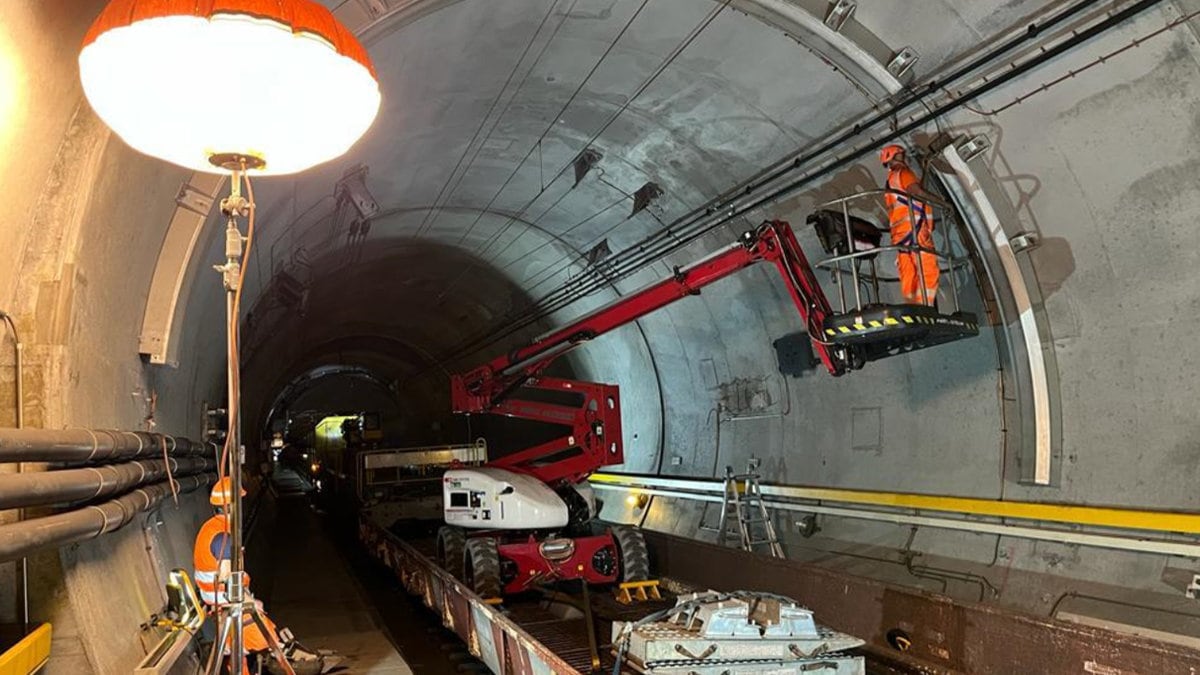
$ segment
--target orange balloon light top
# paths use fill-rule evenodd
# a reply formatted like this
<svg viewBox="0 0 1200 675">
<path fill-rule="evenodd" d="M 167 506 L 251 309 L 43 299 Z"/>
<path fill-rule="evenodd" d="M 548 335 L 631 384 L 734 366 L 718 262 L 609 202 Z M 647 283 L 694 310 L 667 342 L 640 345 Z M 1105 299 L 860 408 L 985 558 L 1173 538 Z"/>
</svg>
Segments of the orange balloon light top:
<svg viewBox="0 0 1200 675">
<path fill-rule="evenodd" d="M 188 15 L 206 18 L 222 14 L 239 14 L 272 21 L 288 27 L 295 33 L 307 33 L 315 35 L 328 42 L 340 54 L 354 60 L 366 68 L 373 77 L 377 77 L 372 63 L 365 49 L 355 36 L 338 21 L 327 8 L 311 0 L 112 0 L 101 13 L 86 34 L 83 43 L 84 48 L 108 30 L 124 27 L 143 20 L 183 15 Z"/>
<path fill-rule="evenodd" d="M 191 170 L 224 173 L 241 166 L 262 175 L 293 174 L 343 155 L 371 126 L 380 108 L 380 83 L 362 43 L 325 8 L 312 0 L 111 0 L 86 35 L 78 60 L 83 91 L 96 114 L 133 149 Z M 223 100 L 234 105 L 199 105 L 196 86 L 185 74 L 224 66 L 213 82 Z"/>
</svg>

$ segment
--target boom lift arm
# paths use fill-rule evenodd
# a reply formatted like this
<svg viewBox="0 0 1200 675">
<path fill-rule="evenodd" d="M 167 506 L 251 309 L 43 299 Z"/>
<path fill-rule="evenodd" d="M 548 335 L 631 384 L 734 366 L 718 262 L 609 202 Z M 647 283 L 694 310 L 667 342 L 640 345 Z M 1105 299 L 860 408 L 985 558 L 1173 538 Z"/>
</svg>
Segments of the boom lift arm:
<svg viewBox="0 0 1200 675">
<path fill-rule="evenodd" d="M 697 295 L 704 287 L 760 262 L 771 262 L 777 267 L 810 335 L 819 335 L 825 319 L 832 311 L 789 224 L 778 220 L 764 222 L 757 230 L 745 233 L 739 242 L 703 260 L 675 270 L 673 276 L 625 296 L 571 323 L 466 373 L 452 376 L 451 385 L 454 412 L 477 413 L 489 412 L 517 388 L 541 372 L 558 357 L 582 343 L 603 335 L 690 295 Z M 849 369 L 849 360 L 818 339 L 813 339 L 815 351 L 830 374 L 838 377 Z"/>
<path fill-rule="evenodd" d="M 622 462 L 619 400 L 615 386 L 539 376 L 554 360 L 580 344 L 617 329 L 685 297 L 696 295 L 705 287 L 760 262 L 771 262 L 779 271 L 824 367 L 834 376 L 844 374 L 853 362 L 846 348 L 831 345 L 817 338 L 831 309 L 789 224 L 775 219 L 742 236 L 739 242 L 689 266 L 677 268 L 672 276 L 619 299 L 575 321 L 464 374 L 456 374 L 450 378 L 453 412 L 470 414 L 489 413 L 572 426 L 571 435 L 492 461 L 490 465 L 521 470 L 551 484 L 564 480 L 576 482 L 600 467 Z M 522 387 L 574 393 L 583 397 L 581 406 L 563 406 L 512 397 Z M 576 446 L 584 451 L 571 456 L 553 457 Z"/>
</svg>

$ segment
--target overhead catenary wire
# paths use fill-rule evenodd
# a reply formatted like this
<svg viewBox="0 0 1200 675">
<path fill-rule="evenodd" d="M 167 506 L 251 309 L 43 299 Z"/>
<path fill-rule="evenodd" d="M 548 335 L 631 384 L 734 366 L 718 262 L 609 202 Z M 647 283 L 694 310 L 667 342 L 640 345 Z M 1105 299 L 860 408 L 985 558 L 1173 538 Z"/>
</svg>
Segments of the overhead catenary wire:
<svg viewBox="0 0 1200 675">
<path fill-rule="evenodd" d="M 505 189 L 520 172 L 525 163 L 567 111 L 591 78 L 603 63 L 648 4 L 648 0 L 643 0 L 626 22 L 554 117 L 552 122 L 546 128 L 489 201 L 480 211 L 468 229 L 459 239 L 460 244 L 467 238 Z M 516 219 L 531 207 L 566 171 L 568 164 L 562 169 L 512 216 L 504 226 L 500 227 L 478 250 L 477 256 L 481 258 L 494 243 L 503 235 Z M 478 261 L 472 261 L 446 287 L 438 297 L 438 302 L 478 265 Z"/>
<path fill-rule="evenodd" d="M 646 89 L 673 63 L 732 1 L 725 1 L 710 11 L 660 63 L 609 117 L 601 127 L 591 135 L 581 150 L 560 168 L 547 183 L 543 180 L 543 187 L 536 195 L 502 225 L 481 251 L 485 253 L 492 243 L 497 240 L 540 198 L 542 194 L 571 168 L 581 153 L 585 151 L 595 143 Z M 447 285 L 447 291 L 455 285 L 479 264 L 479 261 L 474 261 Z M 522 238 L 528 230 L 523 230 L 500 252 L 487 261 L 495 262 L 501 254 Z M 444 290 L 439 299 L 446 294 Z M 587 83 L 586 79 L 580 86 Z M 518 164 L 517 171 L 522 166 Z"/>
<path fill-rule="evenodd" d="M 982 55 L 953 71 L 937 82 L 930 82 L 920 87 L 906 90 L 901 100 L 890 108 L 850 127 L 813 149 L 800 152 L 764 170 L 741 185 L 715 198 L 704 206 L 678 220 L 658 234 L 640 242 L 638 246 L 644 248 L 657 237 L 670 236 L 675 228 L 686 225 L 697 218 L 706 216 L 718 211 L 725 205 L 721 202 L 729 202 L 743 194 L 749 194 L 759 187 L 772 181 L 811 159 L 818 157 L 857 135 L 860 128 L 866 128 L 892 119 L 898 110 L 919 101 L 930 92 L 937 91 L 936 87 L 955 81 L 977 70 L 987 63 L 1066 21 L 1098 3 L 1092 0 L 1074 5 L 1039 24 L 1031 24 L 1025 32 L 996 49 Z"/>
<path fill-rule="evenodd" d="M 415 233 L 418 238 L 428 229 L 432 229 L 444 203 L 442 199 L 445 194 L 449 198 L 461 183 L 483 147 L 508 109 L 508 104 L 498 116 L 482 141 L 476 145 L 476 141 L 505 93 L 553 12 L 554 8 L 560 4 L 560 0 L 552 0 L 544 16 L 520 55 L 502 86 L 483 117 L 470 140 L 463 150 L 449 176 L 435 197 L 432 207 L 424 216 Z M 459 170 L 473 146 L 476 150 L 464 171 L 459 175 Z M 543 51 L 544 47 L 530 66 L 525 77 L 536 67 Z M 571 12 L 567 11 L 559 24 L 559 28 Z M 520 85 L 509 102 L 509 106 L 520 90 Z M 553 33 L 547 45 L 553 40 Z M 449 187 L 453 181 L 454 187 Z"/>
<path fill-rule="evenodd" d="M 550 123 L 534 142 L 493 196 L 479 212 L 474 220 L 458 240 L 459 245 L 465 242 L 491 207 L 520 172 L 523 167 L 557 123 L 559 123 L 566 112 L 595 72 L 603 63 L 632 23 L 645 7 L 649 0 L 643 0 L 609 45 L 556 114 L 552 116 Z M 535 200 L 546 191 L 543 187 L 531 201 Z M 490 245 L 493 238 L 485 244 L 485 248 Z"/>
<path fill-rule="evenodd" d="M 880 136 L 820 164 L 777 188 L 777 179 L 790 175 L 875 126 L 894 117 L 896 107 L 849 126 L 818 146 L 763 172 L 756 178 L 712 200 L 706 205 L 610 258 L 603 270 L 593 269 L 563 284 L 506 321 L 508 325 L 467 338 L 440 361 L 458 358 L 495 343 L 547 317 L 604 286 L 678 250 L 719 226 L 776 201 L 820 177 L 854 162 L 873 151 L 879 144 L 898 139 L 933 119 L 963 106 L 968 101 L 1001 86 L 1158 4 L 1163 0 L 1142 0 L 1115 12 L 1087 28 L 1073 32 L 1058 44 L 1044 49 L 1024 63 L 1016 64 L 974 88 L 913 117 Z M 916 88 L 917 93 L 903 97 L 899 109 L 912 105 L 929 90 L 972 72 L 988 62 L 1096 3 L 1084 2 L 1073 6 L 1040 24 L 1034 24 L 1021 36 L 957 69 L 939 83 L 931 82 Z M 770 190 L 762 195 L 754 194 L 760 189 Z"/>
<path fill-rule="evenodd" d="M 512 261 L 502 267 L 501 271 L 507 270 L 520 261 L 551 245 L 556 238 L 560 240 L 567 235 L 608 212 L 626 201 L 624 196 L 609 203 L 590 215 L 579 221 L 555 235 L 555 239 L 548 239 L 529 251 L 523 254 L 522 259 Z M 535 288 L 526 285 L 532 278 L 540 275 L 541 271 L 521 281 L 520 286 L 526 289 Z M 581 254 L 586 254 L 590 247 L 585 245 Z M 630 218 L 625 218 L 616 222 L 618 226 Z M 567 257 L 575 257 L 574 252 Z M 611 227 L 605 232 L 611 232 Z"/>
<path fill-rule="evenodd" d="M 1026 92 L 1015 97 L 1011 102 L 990 110 L 983 110 L 967 105 L 962 106 L 967 110 L 985 117 L 992 117 L 1023 103 L 1027 100 L 1085 72 L 1095 67 L 1106 64 L 1115 57 L 1125 52 L 1140 46 L 1144 43 L 1184 24 L 1200 15 L 1199 9 L 1167 22 L 1164 26 L 1132 40 L 1128 43 L 1093 59 L 1079 68 L 1069 70 L 1065 73 Z"/>
<path fill-rule="evenodd" d="M 1088 0 L 1074 5 L 1039 24 L 1032 24 L 1021 34 L 992 51 L 984 54 L 953 70 L 944 77 L 904 91 L 900 100 L 887 109 L 864 121 L 860 122 L 814 149 L 795 153 L 760 172 L 741 185 L 718 196 L 705 205 L 684 216 L 681 220 L 701 214 L 707 215 L 718 210 L 726 195 L 747 194 L 758 187 L 774 180 L 802 163 L 818 157 L 857 135 L 857 129 L 873 126 L 896 117 L 896 112 L 914 103 L 924 104 L 924 98 L 949 82 L 954 82 L 977 70 L 991 61 L 1070 19 L 1093 6 L 1100 4 L 1097 0 Z M 671 235 L 671 228 L 667 227 L 659 234 L 659 238 Z M 715 15 L 702 24 L 706 26 Z M 671 225 L 678 228 L 679 220 Z"/>
<path fill-rule="evenodd" d="M 539 271 L 521 281 L 519 285 L 529 294 L 533 291 L 556 278 L 561 273 L 580 260 L 583 256 L 573 251 L 563 255 L 546 265 Z M 585 254 L 601 243 L 617 229 L 633 219 L 633 214 L 615 222 L 582 246 L 577 249 Z M 622 198 L 603 210 L 606 211 L 629 198 L 628 194 L 602 177 L 601 181 L 622 193 Z M 529 255 L 552 243 L 549 239 L 525 255 Z M 561 237 L 576 228 L 575 226 L 557 236 Z M 510 263 L 502 269 L 507 269 L 514 263 Z M 589 220 L 601 214 L 598 213 L 588 219 Z"/>
<path fill-rule="evenodd" d="M 708 27 L 729 4 L 731 0 L 725 0 L 706 15 L 684 38 L 676 47 L 671 50 L 651 73 L 625 100 L 591 136 L 584 144 L 582 149 L 559 169 L 551 180 L 553 182 L 573 167 L 579 155 L 593 145 L 645 91 Z M 521 232 L 509 245 L 515 244 L 528 230 Z M 489 261 L 494 263 L 503 250 Z M 514 219 L 510 219 L 505 228 L 512 224 Z"/>
</svg>

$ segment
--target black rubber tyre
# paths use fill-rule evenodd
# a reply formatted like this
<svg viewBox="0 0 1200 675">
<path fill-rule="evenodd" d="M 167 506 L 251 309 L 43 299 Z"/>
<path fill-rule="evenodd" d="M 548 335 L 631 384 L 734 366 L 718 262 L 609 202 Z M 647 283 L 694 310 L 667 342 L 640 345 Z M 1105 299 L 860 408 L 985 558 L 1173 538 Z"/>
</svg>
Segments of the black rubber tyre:
<svg viewBox="0 0 1200 675">
<path fill-rule="evenodd" d="M 466 543 L 466 535 L 462 528 L 447 525 L 439 528 L 437 535 L 437 564 L 457 579 L 463 579 L 463 569 L 464 551 Z"/>
<path fill-rule="evenodd" d="M 648 549 L 641 531 L 637 528 L 622 526 L 612 527 L 612 535 L 617 545 L 620 562 L 620 578 L 622 582 L 647 581 L 650 577 L 650 565 Z"/>
<path fill-rule="evenodd" d="M 467 540 L 464 552 L 463 561 L 464 574 L 462 579 L 475 593 L 484 598 L 502 597 L 502 589 L 500 559 L 495 538 L 489 537 L 477 537 Z"/>
</svg>

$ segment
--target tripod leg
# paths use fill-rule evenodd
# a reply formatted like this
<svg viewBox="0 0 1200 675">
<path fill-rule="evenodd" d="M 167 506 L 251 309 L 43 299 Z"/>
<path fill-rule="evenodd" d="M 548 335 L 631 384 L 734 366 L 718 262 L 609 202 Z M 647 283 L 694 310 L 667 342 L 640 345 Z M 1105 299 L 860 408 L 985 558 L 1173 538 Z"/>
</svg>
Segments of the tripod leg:
<svg viewBox="0 0 1200 675">
<path fill-rule="evenodd" d="M 229 636 L 230 624 L 232 616 L 220 611 L 214 615 L 216 619 L 217 629 L 217 637 L 210 652 L 204 671 L 206 675 L 216 675 L 219 673 L 224 654 L 225 644 Z"/>
<path fill-rule="evenodd" d="M 295 675 L 290 663 L 284 654 L 281 646 L 276 639 L 274 633 L 268 630 L 258 609 L 252 605 L 248 611 L 250 614 L 255 624 L 259 629 L 267 642 L 272 655 L 287 675 Z"/>
</svg>

